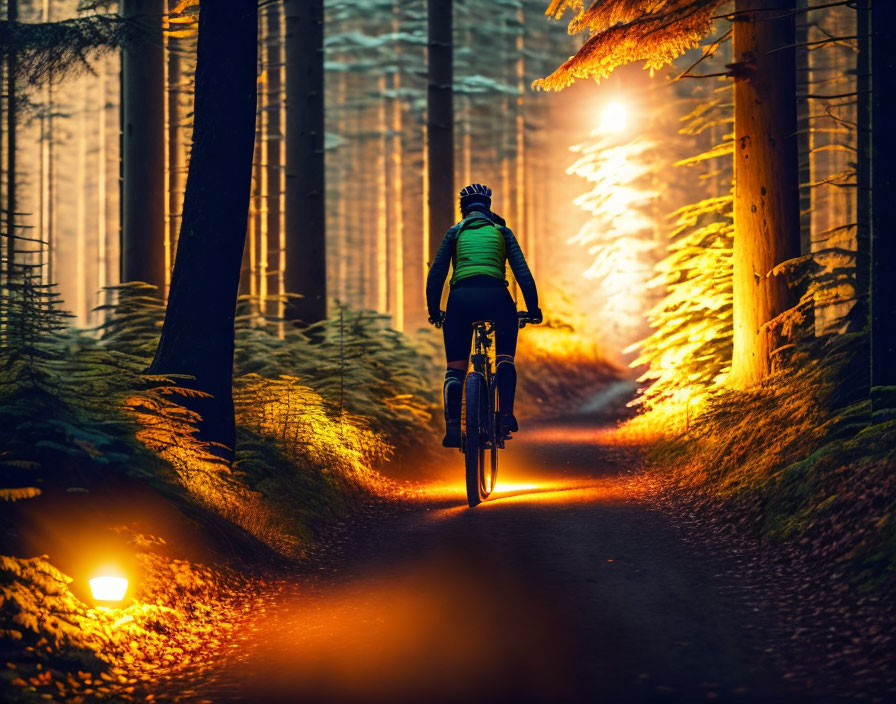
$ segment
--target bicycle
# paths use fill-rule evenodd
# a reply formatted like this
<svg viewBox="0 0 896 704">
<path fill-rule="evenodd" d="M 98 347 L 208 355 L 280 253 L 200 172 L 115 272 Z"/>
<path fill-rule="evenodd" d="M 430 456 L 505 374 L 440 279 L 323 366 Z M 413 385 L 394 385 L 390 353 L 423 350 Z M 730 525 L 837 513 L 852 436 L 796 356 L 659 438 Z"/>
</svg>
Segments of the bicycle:
<svg viewBox="0 0 896 704">
<path fill-rule="evenodd" d="M 499 435 L 499 413 L 494 363 L 494 321 L 480 321 L 473 324 L 473 353 L 471 357 L 472 368 L 466 375 L 464 390 L 461 451 L 465 457 L 466 490 L 469 507 L 474 507 L 487 499 L 494 489 L 498 470 L 498 450 L 505 448 L 505 442 L 510 436 Z M 518 312 L 518 322 L 520 329 L 532 321 L 526 312 Z M 488 465 L 485 460 L 486 451 L 490 454 Z"/>
</svg>

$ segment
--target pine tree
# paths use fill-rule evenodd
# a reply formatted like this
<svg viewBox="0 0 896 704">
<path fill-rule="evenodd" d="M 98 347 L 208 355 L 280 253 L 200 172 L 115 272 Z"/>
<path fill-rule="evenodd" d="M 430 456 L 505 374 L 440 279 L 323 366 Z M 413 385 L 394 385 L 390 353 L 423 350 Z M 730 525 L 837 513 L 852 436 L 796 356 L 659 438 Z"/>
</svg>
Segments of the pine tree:
<svg viewBox="0 0 896 704">
<path fill-rule="evenodd" d="M 757 382 L 769 373 L 774 346 L 769 324 L 793 303 L 786 279 L 776 267 L 799 255 L 799 204 L 796 130 L 794 1 L 737 0 L 734 13 L 735 61 L 730 70 L 735 82 L 735 131 L 737 135 L 734 266 L 735 270 L 734 302 L 735 344 L 731 382 L 742 387 Z M 713 14 L 722 3 L 715 0 L 674 0 L 649 6 L 621 0 L 594 3 L 586 9 L 580 0 L 553 0 L 547 12 L 558 18 L 568 7 L 579 11 L 570 24 L 570 32 L 588 31 L 591 35 L 579 51 L 551 75 L 534 83 L 535 87 L 557 91 L 584 77 L 602 78 L 621 65 L 641 60 L 648 69 L 658 69 L 697 44 L 713 29 Z"/>
</svg>

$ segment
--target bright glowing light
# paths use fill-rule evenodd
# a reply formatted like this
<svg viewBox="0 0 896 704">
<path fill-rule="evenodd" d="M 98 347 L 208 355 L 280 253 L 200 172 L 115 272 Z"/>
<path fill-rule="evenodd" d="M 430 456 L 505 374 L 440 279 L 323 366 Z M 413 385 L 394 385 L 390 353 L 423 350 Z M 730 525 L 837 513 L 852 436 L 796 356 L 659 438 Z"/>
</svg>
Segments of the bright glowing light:
<svg viewBox="0 0 896 704">
<path fill-rule="evenodd" d="M 96 601 L 117 602 L 123 599 L 128 587 L 128 580 L 122 577 L 116 576 L 101 576 L 90 579 L 89 583 L 93 597 Z"/>
<path fill-rule="evenodd" d="M 622 105 L 618 103 L 610 103 L 604 109 L 602 118 L 601 129 L 602 132 L 609 132 L 616 133 L 624 131 L 627 126 L 628 116 L 626 108 Z"/>
</svg>

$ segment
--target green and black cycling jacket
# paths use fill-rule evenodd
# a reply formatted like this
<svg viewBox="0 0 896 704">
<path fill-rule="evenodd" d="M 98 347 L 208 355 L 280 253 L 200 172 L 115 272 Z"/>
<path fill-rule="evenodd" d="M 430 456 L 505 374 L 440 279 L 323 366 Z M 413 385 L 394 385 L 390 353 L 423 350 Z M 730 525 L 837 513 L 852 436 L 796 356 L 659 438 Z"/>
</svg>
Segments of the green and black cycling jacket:
<svg viewBox="0 0 896 704">
<path fill-rule="evenodd" d="M 538 309 L 538 297 L 534 279 L 529 269 L 522 251 L 512 231 L 508 228 L 494 223 L 486 213 L 474 211 L 463 220 L 449 229 L 444 238 L 429 271 L 426 286 L 427 307 L 431 318 L 438 315 L 442 290 L 450 266 L 454 269 L 450 283 L 452 287 L 460 280 L 473 276 L 488 275 L 506 283 L 506 263 L 508 262 L 522 294 L 528 311 L 533 311 Z"/>
</svg>

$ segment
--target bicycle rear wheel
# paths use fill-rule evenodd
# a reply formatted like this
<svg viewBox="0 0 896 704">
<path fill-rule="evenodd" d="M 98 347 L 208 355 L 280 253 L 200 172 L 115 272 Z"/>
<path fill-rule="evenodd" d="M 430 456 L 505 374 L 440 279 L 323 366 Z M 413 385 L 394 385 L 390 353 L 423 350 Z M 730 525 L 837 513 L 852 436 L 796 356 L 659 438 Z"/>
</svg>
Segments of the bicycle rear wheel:
<svg viewBox="0 0 896 704">
<path fill-rule="evenodd" d="M 491 480 L 491 468 L 485 469 L 485 446 L 488 439 L 483 427 L 489 420 L 489 411 L 486 394 L 486 384 L 481 374 L 473 372 L 467 375 L 465 386 L 465 447 L 466 488 L 469 506 L 474 507 L 483 501 L 490 492 L 490 487 L 486 488 L 485 474 L 488 473 Z"/>
</svg>

